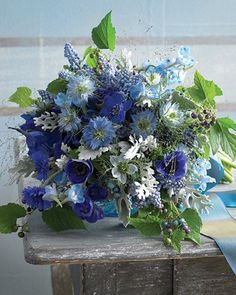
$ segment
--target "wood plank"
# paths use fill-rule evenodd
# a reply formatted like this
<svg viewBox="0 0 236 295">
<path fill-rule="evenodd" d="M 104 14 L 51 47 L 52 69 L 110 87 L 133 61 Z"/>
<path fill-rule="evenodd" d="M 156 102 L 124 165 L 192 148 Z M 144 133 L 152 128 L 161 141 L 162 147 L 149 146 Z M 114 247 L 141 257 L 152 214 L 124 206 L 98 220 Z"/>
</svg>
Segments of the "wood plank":
<svg viewBox="0 0 236 295">
<path fill-rule="evenodd" d="M 56 295 L 74 295 L 77 293 L 74 293 L 74 282 L 73 282 L 69 266 L 69 265 L 62 264 L 64 265 L 59 264 L 57 265 L 53 265 L 51 268 L 51 274 L 52 284 L 53 294 Z"/>
<path fill-rule="evenodd" d="M 187 295 L 191 294 L 204 295 L 210 295 L 214 294 L 218 295 L 227 295 L 236 293 L 236 277 L 233 273 L 230 267 L 224 257 L 206 257 L 202 258 L 194 259 L 174 260 L 174 270 L 173 285 L 174 295 Z"/>
<path fill-rule="evenodd" d="M 69 231 L 58 233 L 49 230 L 46 225 L 42 222 L 41 217 L 35 214 L 31 220 L 30 225 L 30 232 L 26 234 L 24 239 L 25 253 L 25 257 L 26 261 L 32 264 L 42 264 L 71 263 L 79 264 L 88 263 L 120 262 L 123 261 L 138 261 L 168 259 L 179 259 L 181 258 L 217 256 L 221 255 L 220 250 L 212 239 L 205 237 L 201 237 L 202 243 L 200 247 L 194 245 L 190 242 L 184 242 L 183 245 L 182 253 L 179 255 L 170 248 L 165 247 L 162 242 L 161 238 L 149 238 L 142 236 L 136 229 L 125 229 L 116 218 L 107 218 L 95 224 L 87 224 L 87 230 Z"/>
</svg>

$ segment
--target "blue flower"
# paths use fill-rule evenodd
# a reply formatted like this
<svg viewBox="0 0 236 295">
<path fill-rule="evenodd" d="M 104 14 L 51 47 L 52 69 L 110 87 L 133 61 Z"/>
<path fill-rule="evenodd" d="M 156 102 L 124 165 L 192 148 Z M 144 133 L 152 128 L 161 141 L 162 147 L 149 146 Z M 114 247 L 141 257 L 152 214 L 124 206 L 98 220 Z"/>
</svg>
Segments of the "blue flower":
<svg viewBox="0 0 236 295">
<path fill-rule="evenodd" d="M 73 160 L 69 160 L 64 168 L 69 180 L 73 183 L 76 184 L 78 184 L 85 183 L 90 176 L 92 175 L 93 171 L 93 166 L 91 161 L 76 160 L 76 161 Z"/>
<path fill-rule="evenodd" d="M 192 172 L 192 176 L 194 180 L 195 180 L 197 184 L 196 186 L 199 190 L 204 191 L 206 190 L 207 186 L 208 183 L 212 183 L 216 182 L 215 178 L 210 177 L 208 174 L 207 170 L 210 170 L 211 168 L 211 162 L 204 159 L 198 158 L 194 164 L 193 167 Z"/>
<path fill-rule="evenodd" d="M 71 98 L 74 105 L 83 107 L 87 102 L 88 101 L 88 97 L 92 95 L 95 89 L 95 82 L 88 77 L 83 75 L 78 75 L 80 76 L 72 77 L 69 81 L 69 82 L 67 86 L 67 95 Z"/>
<path fill-rule="evenodd" d="M 132 115 L 133 124 L 132 122 L 131 125 L 132 129 L 136 136 L 141 136 L 145 139 L 148 135 L 152 135 L 156 129 L 156 120 L 155 115 L 152 111 L 146 110 L 134 115 Z"/>
<path fill-rule="evenodd" d="M 52 202 L 47 200 L 43 200 L 43 197 L 45 193 L 45 189 L 40 187 L 28 187 L 24 189 L 22 193 L 22 203 L 27 205 L 28 206 L 33 209 L 37 209 L 41 211 L 51 208 L 53 203 Z"/>
<path fill-rule="evenodd" d="M 56 105 L 60 107 L 70 106 L 72 101 L 72 99 L 65 94 L 60 92 L 54 99 Z"/>
<path fill-rule="evenodd" d="M 68 199 L 75 204 L 78 203 L 84 203 L 85 201 L 85 192 L 83 187 L 81 187 L 83 186 L 79 184 L 75 184 L 73 185 L 72 185 L 68 192 Z"/>
<path fill-rule="evenodd" d="M 126 112 L 130 109 L 132 105 L 132 101 L 128 100 L 125 101 L 125 99 L 123 95 L 117 92 L 115 92 L 105 96 L 103 106 L 100 112 L 100 115 L 103 116 L 107 117 L 112 121 L 116 123 L 122 123 L 125 119 Z"/>
<path fill-rule="evenodd" d="M 193 58 L 190 55 L 190 49 L 191 48 L 182 46 L 179 48 L 178 57 L 175 61 L 181 65 L 188 67 L 189 67 L 193 66 L 195 62 Z"/>
<path fill-rule="evenodd" d="M 77 112 L 75 110 L 67 108 L 63 108 L 61 111 L 61 113 L 59 115 L 59 119 L 58 123 L 61 129 L 67 132 L 77 132 L 80 127 L 81 120 L 80 119 L 78 116 Z"/>
<path fill-rule="evenodd" d="M 115 136 L 115 129 L 114 129 L 111 121 L 104 117 L 97 117 L 94 119 L 90 119 L 90 120 L 87 126 L 84 130 L 82 136 L 83 140 L 88 148 L 95 150 L 99 149 L 99 148 L 108 146 L 112 141 Z"/>
<path fill-rule="evenodd" d="M 101 186 L 96 183 L 92 184 L 87 188 L 87 195 L 94 201 L 101 201 L 106 199 L 108 195 L 108 193 L 107 189 Z"/>
<path fill-rule="evenodd" d="M 85 198 L 83 202 L 78 202 L 73 205 L 73 211 L 75 212 L 77 216 L 84 220 L 84 219 L 86 220 L 90 218 L 92 216 L 94 209 L 92 200 L 89 198 Z"/>
<path fill-rule="evenodd" d="M 174 181 L 178 181 L 184 177 L 186 173 L 187 169 L 187 157 L 184 152 L 180 151 L 174 151 L 174 152 L 164 155 L 164 160 L 157 160 L 155 166 L 155 168 L 158 173 L 157 177 L 157 179 L 160 175 L 162 179 L 169 179 Z"/>
<path fill-rule="evenodd" d="M 132 99 L 136 101 L 137 100 L 141 97 L 145 95 L 145 85 L 142 83 L 140 82 L 136 84 L 131 86 L 130 89 L 130 95 Z"/>
<path fill-rule="evenodd" d="M 22 117 L 25 121 L 25 123 L 20 126 L 21 129 L 25 131 L 33 130 L 37 130 L 38 128 L 35 126 L 34 121 L 34 116 L 30 114 L 26 114 L 28 113 L 21 115 L 21 119 Z"/>
</svg>

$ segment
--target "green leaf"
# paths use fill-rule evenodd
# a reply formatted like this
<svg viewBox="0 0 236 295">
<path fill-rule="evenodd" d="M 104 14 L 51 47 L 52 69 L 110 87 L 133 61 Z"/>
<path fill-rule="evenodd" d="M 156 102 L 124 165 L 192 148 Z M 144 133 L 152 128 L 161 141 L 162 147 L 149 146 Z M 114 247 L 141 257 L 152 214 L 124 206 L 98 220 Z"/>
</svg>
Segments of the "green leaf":
<svg viewBox="0 0 236 295">
<path fill-rule="evenodd" d="M 92 30 L 92 38 L 97 47 L 101 49 L 107 49 L 114 50 L 115 48 L 115 29 L 112 24 L 111 19 L 111 10 L 102 20 L 99 25 Z"/>
<path fill-rule="evenodd" d="M 186 235 L 186 233 L 181 229 L 175 229 L 173 232 L 173 234 L 171 238 L 171 243 L 172 241 L 171 245 L 175 251 L 176 250 L 179 254 L 181 251 L 181 241 L 183 241 Z"/>
<path fill-rule="evenodd" d="M 140 217 L 134 218 L 129 218 L 129 223 L 142 233 L 143 235 L 148 236 L 159 236 L 161 233 L 161 227 L 158 219 L 152 216 L 147 216 L 147 218 L 138 218 Z"/>
<path fill-rule="evenodd" d="M 214 99 L 216 96 L 220 96 L 223 94 L 221 89 L 212 81 L 209 81 L 204 78 L 198 71 L 196 71 L 194 77 L 194 86 L 187 88 L 188 93 L 194 102 L 206 105 L 209 104 L 209 106 L 215 108 L 215 103 Z"/>
<path fill-rule="evenodd" d="M 179 94 L 178 92 L 174 92 L 172 96 L 172 101 L 178 103 L 178 105 L 179 105 L 181 109 L 186 111 L 189 110 L 193 110 L 197 108 L 198 106 L 192 101 L 188 98 L 184 96 Z"/>
<path fill-rule="evenodd" d="M 195 209 L 188 208 L 181 214 L 181 218 L 184 218 L 186 221 L 191 230 L 191 233 L 186 236 L 186 239 L 190 240 L 199 245 L 200 245 L 200 232 L 202 225 L 202 221 L 199 215 Z"/>
<path fill-rule="evenodd" d="M 218 118 L 217 121 L 221 125 L 226 128 L 235 130 L 236 132 L 236 122 L 230 118 L 228 117 L 221 117 L 223 118 Z"/>
<path fill-rule="evenodd" d="M 50 209 L 43 212 L 42 215 L 43 221 L 53 230 L 58 232 L 61 231 L 72 229 L 85 229 L 85 225 L 81 219 L 77 217 L 70 207 L 64 207 L 54 207 Z"/>
<path fill-rule="evenodd" d="M 11 203 L 9 203 L 9 204 L 1 206 L 0 207 L 0 232 L 3 233 L 7 233 L 16 232 L 17 230 L 17 225 L 16 223 L 18 218 L 21 218 L 26 216 L 26 210 L 21 206 L 17 204 Z"/>
<path fill-rule="evenodd" d="M 60 92 L 65 93 L 67 89 L 67 87 L 68 81 L 67 81 L 63 79 L 60 78 L 56 79 L 49 83 L 47 87 L 47 91 L 55 95 L 56 95 Z"/>
<path fill-rule="evenodd" d="M 216 124 L 212 126 L 209 132 L 209 139 L 211 147 L 213 154 L 216 154 L 218 152 L 220 145 L 221 130 L 218 124 Z"/>
<path fill-rule="evenodd" d="M 30 106 L 34 103 L 34 99 L 31 97 L 32 93 L 31 89 L 27 87 L 18 87 L 16 91 L 13 95 L 10 96 L 8 100 L 11 102 L 15 102 L 16 103 L 22 108 L 26 108 Z"/>
<path fill-rule="evenodd" d="M 96 68 L 98 64 L 97 61 L 97 50 L 98 52 L 97 48 L 92 48 L 91 46 L 89 47 L 85 50 L 85 51 L 83 59 L 85 60 L 86 58 L 86 62 L 88 66 L 92 68 Z"/>
<path fill-rule="evenodd" d="M 221 129 L 222 131 L 220 137 L 220 145 L 223 151 L 227 154 L 233 159 L 235 159 L 236 157 L 236 135 L 230 132 L 229 129 L 222 126 L 221 125 Z"/>
</svg>

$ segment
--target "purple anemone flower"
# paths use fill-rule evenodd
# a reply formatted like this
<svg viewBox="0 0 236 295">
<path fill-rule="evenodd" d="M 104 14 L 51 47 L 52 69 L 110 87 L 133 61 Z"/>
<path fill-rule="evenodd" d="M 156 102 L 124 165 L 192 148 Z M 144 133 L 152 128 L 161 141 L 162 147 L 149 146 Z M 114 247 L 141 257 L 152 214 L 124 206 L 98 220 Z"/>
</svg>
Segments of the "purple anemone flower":
<svg viewBox="0 0 236 295">
<path fill-rule="evenodd" d="M 118 124 L 124 122 L 126 114 L 126 112 L 130 109 L 132 105 L 132 101 L 130 100 L 125 100 L 125 99 L 122 94 L 121 94 L 117 92 L 112 92 L 114 93 L 105 96 L 103 106 L 99 115 L 107 117 L 113 122 Z"/>
<path fill-rule="evenodd" d="M 157 160 L 155 165 L 156 171 L 160 174 L 162 178 L 167 178 L 174 181 L 178 181 L 184 177 L 186 173 L 187 167 L 187 157 L 184 152 L 180 151 L 175 151 L 173 152 L 164 156 L 164 160 Z"/>
<path fill-rule="evenodd" d="M 80 184 L 86 182 L 88 178 L 92 175 L 93 171 L 93 166 L 91 161 L 87 161 L 79 160 L 77 161 L 73 160 L 69 160 L 66 165 L 65 167 L 65 171 L 67 175 L 69 180 L 74 184 Z"/>
<path fill-rule="evenodd" d="M 73 210 L 77 216 L 81 218 L 83 220 L 85 220 L 91 223 L 93 223 L 103 218 L 104 216 L 102 209 L 94 205 L 91 199 L 87 197 L 83 203 L 77 203 L 73 205 Z"/>
<path fill-rule="evenodd" d="M 38 187 L 27 187 L 23 190 L 22 195 L 22 203 L 27 205 L 28 206 L 33 209 L 37 209 L 41 211 L 51 208 L 53 203 L 52 202 L 47 200 L 43 200 L 43 197 L 46 192 L 44 188 Z"/>
<path fill-rule="evenodd" d="M 87 188 L 87 195 L 94 201 L 101 201 L 106 199 L 108 195 L 108 191 L 106 190 L 107 189 L 101 186 L 96 183 L 92 184 Z"/>
</svg>

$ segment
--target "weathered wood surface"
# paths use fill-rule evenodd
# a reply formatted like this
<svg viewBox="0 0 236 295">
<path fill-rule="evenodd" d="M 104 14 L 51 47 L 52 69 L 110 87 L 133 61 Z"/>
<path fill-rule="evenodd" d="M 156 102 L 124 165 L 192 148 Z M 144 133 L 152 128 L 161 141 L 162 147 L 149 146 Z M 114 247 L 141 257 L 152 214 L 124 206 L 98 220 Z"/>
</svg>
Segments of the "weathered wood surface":
<svg viewBox="0 0 236 295">
<path fill-rule="evenodd" d="M 208 257 L 196 259 L 192 260 L 193 259 L 174 260 L 173 285 L 173 295 L 189 295 L 193 294 L 202 295 L 231 295 L 236 294 L 236 277 L 233 273 L 230 267 L 224 257 Z"/>
<path fill-rule="evenodd" d="M 163 245 L 161 238 L 151 238 L 143 237 L 136 229 L 125 229 L 116 218 L 107 218 L 95 224 L 87 224 L 87 230 L 68 231 L 59 233 L 54 232 L 48 229 L 37 214 L 32 216 L 30 224 L 30 232 L 26 234 L 24 239 L 25 257 L 26 261 L 32 264 L 42 264 L 71 263 L 79 264 L 88 263 L 120 262 L 123 261 L 143 261 L 148 260 L 171 259 L 220 256 L 221 253 L 218 247 L 212 239 L 202 236 L 201 241 L 201 246 L 195 246 L 190 242 L 184 242 L 181 254 L 179 255 L 171 249 Z M 232 209 L 231 212 L 236 217 L 236 210 Z"/>
</svg>

